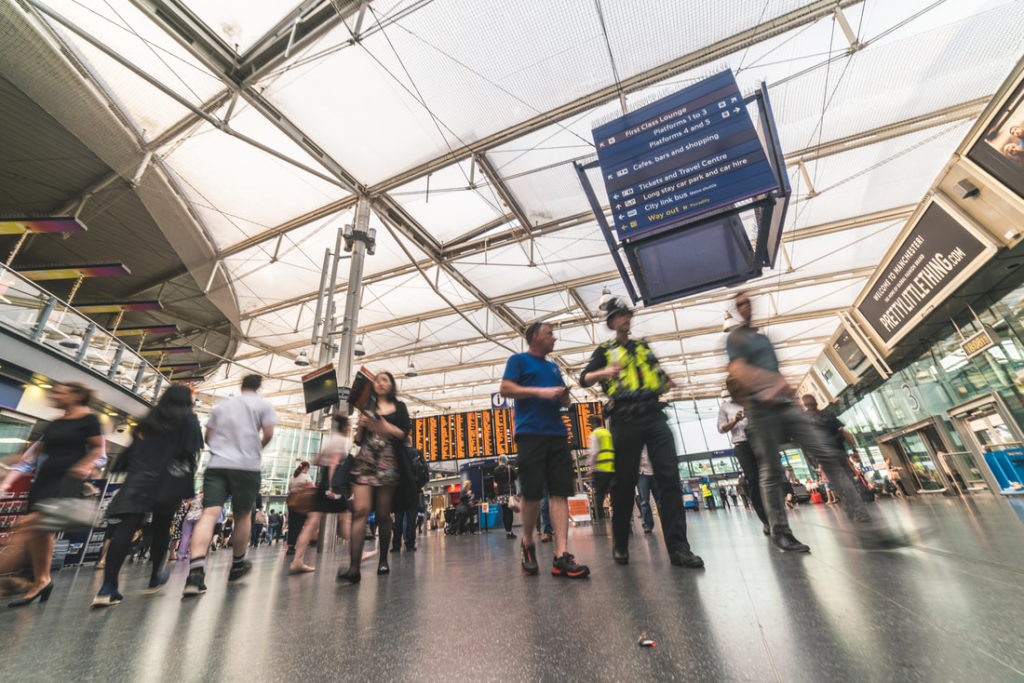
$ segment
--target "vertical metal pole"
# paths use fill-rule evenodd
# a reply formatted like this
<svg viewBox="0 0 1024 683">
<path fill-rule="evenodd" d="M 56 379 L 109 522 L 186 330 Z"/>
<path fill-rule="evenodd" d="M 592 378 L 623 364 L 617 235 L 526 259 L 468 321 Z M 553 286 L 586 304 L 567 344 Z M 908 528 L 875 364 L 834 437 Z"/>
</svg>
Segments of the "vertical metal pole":
<svg viewBox="0 0 1024 683">
<path fill-rule="evenodd" d="M 369 197 L 360 197 L 356 207 L 351 260 L 342 327 L 342 331 L 338 361 L 338 381 L 341 386 L 350 386 L 352 378 L 352 361 L 358 321 L 358 309 L 361 296 L 361 289 L 366 248 L 366 240 L 369 228 L 370 206 Z"/>
<path fill-rule="evenodd" d="M 338 386 L 347 387 L 351 385 L 351 371 L 363 271 L 369 222 L 370 200 L 364 196 L 359 199 L 356 208 L 352 242 L 352 253 L 337 367 Z M 334 553 L 337 547 L 337 516 L 325 514 L 318 543 L 318 552 L 323 552 L 324 548 Z M 336 279 L 344 229 L 339 229 L 335 258 L 332 268 L 330 296 L 327 303 L 327 314 L 332 320 L 334 311 L 333 293 L 336 288 Z M 321 349 L 325 363 L 329 345 L 333 338 L 331 329 L 325 336 L 326 340 Z M 364 539 L 349 538 L 350 543 L 363 543 Z"/>
</svg>

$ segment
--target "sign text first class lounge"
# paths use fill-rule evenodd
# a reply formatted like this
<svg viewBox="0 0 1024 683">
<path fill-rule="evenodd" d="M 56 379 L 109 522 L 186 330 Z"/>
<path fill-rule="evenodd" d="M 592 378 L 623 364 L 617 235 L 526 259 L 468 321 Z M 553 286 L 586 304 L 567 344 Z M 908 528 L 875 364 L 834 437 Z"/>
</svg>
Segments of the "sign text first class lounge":
<svg viewBox="0 0 1024 683">
<path fill-rule="evenodd" d="M 731 71 L 725 71 L 592 130 L 599 162 L 613 212 L 614 223 L 621 239 L 681 221 L 738 201 L 776 189 L 777 183 Z"/>
</svg>

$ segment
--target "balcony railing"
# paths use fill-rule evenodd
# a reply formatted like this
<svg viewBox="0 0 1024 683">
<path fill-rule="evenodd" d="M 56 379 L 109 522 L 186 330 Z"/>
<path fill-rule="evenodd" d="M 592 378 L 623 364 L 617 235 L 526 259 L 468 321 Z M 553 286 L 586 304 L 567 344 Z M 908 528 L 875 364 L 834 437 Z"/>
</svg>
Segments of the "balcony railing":
<svg viewBox="0 0 1024 683">
<path fill-rule="evenodd" d="M 157 368 L 135 351 L 94 321 L 80 313 L 71 306 L 5 266 L 0 265 L 0 325 L 31 341 L 59 352 L 77 364 L 127 389 L 147 402 L 153 403 L 166 380 Z"/>
</svg>

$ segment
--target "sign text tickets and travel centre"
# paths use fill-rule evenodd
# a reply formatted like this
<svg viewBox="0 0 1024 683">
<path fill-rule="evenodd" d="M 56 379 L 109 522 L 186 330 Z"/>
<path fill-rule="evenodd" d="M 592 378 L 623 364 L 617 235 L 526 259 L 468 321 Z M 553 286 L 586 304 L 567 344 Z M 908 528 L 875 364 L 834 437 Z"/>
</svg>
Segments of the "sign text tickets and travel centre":
<svg viewBox="0 0 1024 683">
<path fill-rule="evenodd" d="M 971 231 L 939 203 L 932 202 L 889 261 L 879 266 L 878 274 L 857 309 L 874 332 L 887 346 L 891 346 L 912 329 L 920 317 L 949 296 L 949 287 L 959 275 L 970 271 L 989 257 L 994 249 Z"/>
<path fill-rule="evenodd" d="M 621 239 L 679 222 L 750 197 L 776 189 L 778 184 L 731 71 L 725 71 L 592 130 L 603 179 L 613 212 L 614 225 Z"/>
</svg>

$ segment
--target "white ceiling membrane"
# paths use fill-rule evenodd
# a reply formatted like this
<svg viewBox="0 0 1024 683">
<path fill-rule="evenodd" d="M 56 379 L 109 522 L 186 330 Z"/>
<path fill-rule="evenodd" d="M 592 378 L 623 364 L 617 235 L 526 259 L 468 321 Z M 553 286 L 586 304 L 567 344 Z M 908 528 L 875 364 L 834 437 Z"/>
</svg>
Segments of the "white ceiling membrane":
<svg viewBox="0 0 1024 683">
<path fill-rule="evenodd" d="M 255 146 L 189 114 L 188 109 L 65 28 L 58 29 L 168 165 L 220 251 L 243 315 L 236 363 L 218 371 L 200 388 L 219 395 L 236 391 L 241 376 L 253 370 L 270 375 L 267 390 L 281 407 L 301 403 L 295 357 L 308 346 L 325 249 L 333 249 L 338 227 L 353 223 L 355 200 L 346 176 L 372 195 L 376 250 L 365 259 L 358 326 L 367 355 L 355 363 L 394 372 L 415 411 L 462 410 L 486 406 L 510 353 L 524 348 L 521 327 L 542 318 L 557 325 L 556 356 L 573 384 L 595 344 L 610 336 L 597 305 L 603 294 L 627 295 L 572 163 L 593 158 L 592 126 L 728 68 L 745 94 L 767 82 L 794 193 L 778 268 L 742 286 L 755 295 L 755 314 L 777 346 L 787 376 L 800 377 L 838 326 L 835 311 L 849 306 L 957 144 L 1024 49 L 1024 3 L 1010 0 L 867 2 L 820 3 L 808 0 L 635 2 L 572 0 L 489 4 L 485 13 L 445 0 L 375 0 L 359 20 L 355 12 L 256 75 L 233 106 L 218 77 L 167 29 L 126 0 L 45 2 L 196 107 L 222 96 L 212 115 L 259 144 Z M 680 388 L 676 396 L 717 396 L 724 380 L 724 320 L 731 294 L 715 291 L 636 311 L 634 330 L 649 338 Z M 321 1 L 162 0 L 192 13 L 245 64 L 248 50 L 290 30 L 281 20 L 324 7 Z M 349 259 L 342 254 L 336 302 L 341 310 L 347 288 Z M 589 178 L 603 203 L 602 176 L 593 170 Z M 419 376 L 403 376 L 411 360 Z"/>
</svg>

